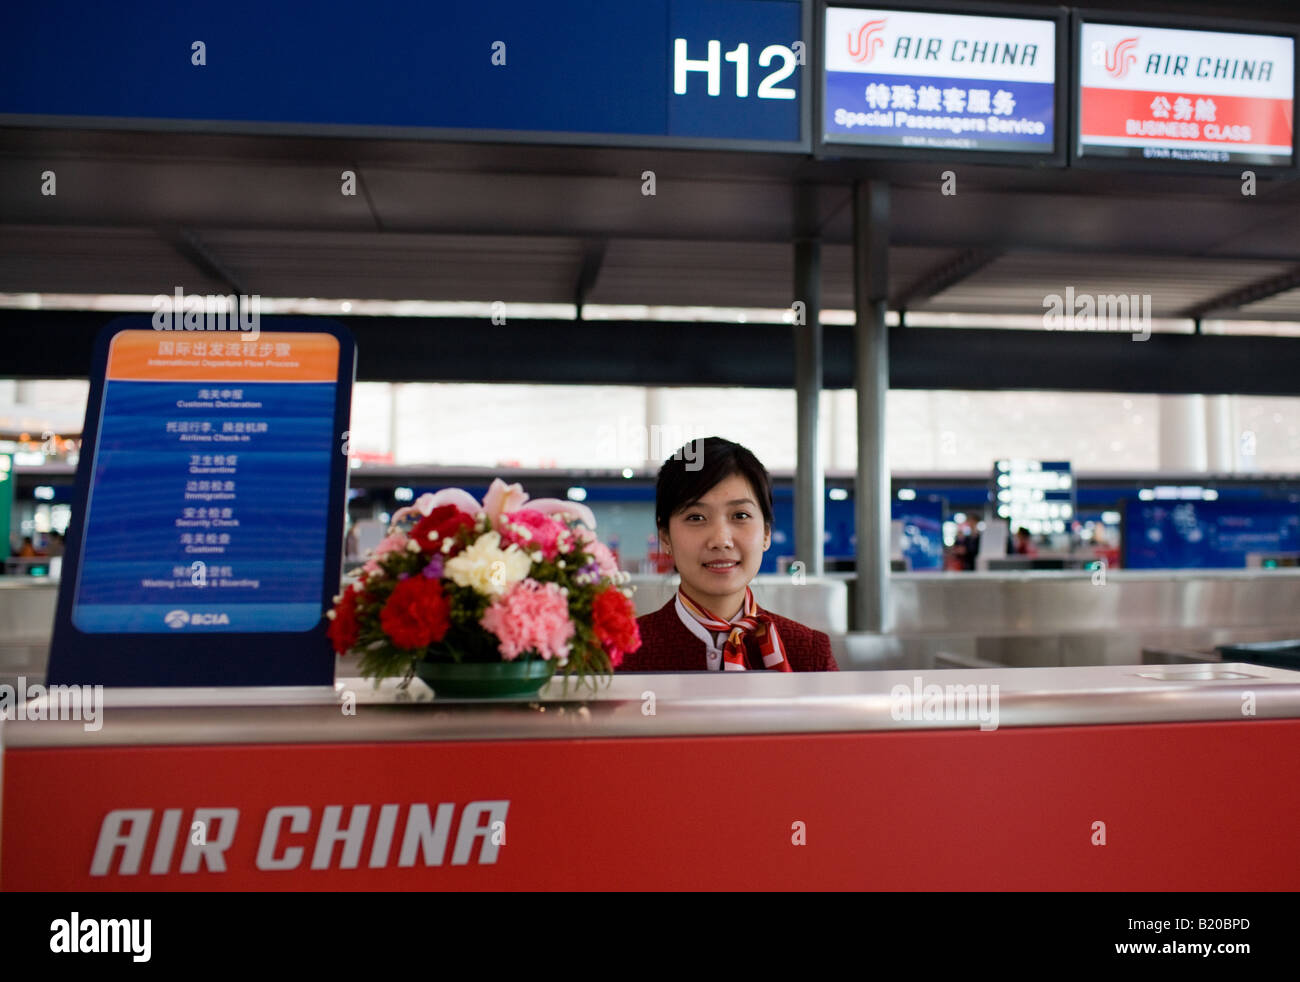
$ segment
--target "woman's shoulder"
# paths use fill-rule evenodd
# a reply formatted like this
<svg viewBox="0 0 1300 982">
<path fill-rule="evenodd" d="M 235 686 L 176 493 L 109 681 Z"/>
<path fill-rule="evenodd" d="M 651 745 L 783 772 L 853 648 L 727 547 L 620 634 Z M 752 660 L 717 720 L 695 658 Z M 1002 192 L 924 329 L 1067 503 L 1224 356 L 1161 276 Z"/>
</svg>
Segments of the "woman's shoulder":
<svg viewBox="0 0 1300 982">
<path fill-rule="evenodd" d="M 684 671 L 704 668 L 704 645 L 681 622 L 674 608 L 674 600 L 670 600 L 658 610 L 638 616 L 637 622 L 641 643 L 637 651 L 624 654 L 622 671 Z"/>
<path fill-rule="evenodd" d="M 674 608 L 674 599 L 670 599 L 661 608 L 638 616 L 637 621 L 638 626 L 643 633 L 648 628 L 652 630 L 661 630 L 679 621 Z"/>
<path fill-rule="evenodd" d="M 829 636 L 823 632 L 777 613 L 768 611 L 769 615 L 773 618 L 783 637 L 788 633 L 793 637 L 805 638 L 810 639 L 816 636 L 826 637 L 829 641 Z"/>
<path fill-rule="evenodd" d="M 793 668 L 798 671 L 839 671 L 831 647 L 829 635 L 825 632 L 807 626 L 799 622 L 774 612 L 768 612 L 773 619 Z"/>
</svg>

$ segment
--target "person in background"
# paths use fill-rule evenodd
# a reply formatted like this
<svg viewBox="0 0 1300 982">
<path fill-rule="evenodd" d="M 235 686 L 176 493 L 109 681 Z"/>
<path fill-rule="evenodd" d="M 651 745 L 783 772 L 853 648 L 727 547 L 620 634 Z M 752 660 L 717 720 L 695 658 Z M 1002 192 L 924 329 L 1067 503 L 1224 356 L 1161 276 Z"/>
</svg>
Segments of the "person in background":
<svg viewBox="0 0 1300 982">
<path fill-rule="evenodd" d="M 1015 550 L 1016 554 L 1027 556 L 1033 556 L 1037 555 L 1038 551 L 1032 540 L 1030 533 L 1025 527 L 1019 527 L 1015 534 Z"/>
<path fill-rule="evenodd" d="M 23 538 L 21 547 L 17 553 L 17 558 L 35 558 L 38 554 L 33 545 L 31 536 L 27 536 Z"/>
<path fill-rule="evenodd" d="M 974 571 L 980 545 L 980 535 L 977 528 L 969 525 L 963 525 L 956 543 L 956 553 L 959 563 L 955 568 L 965 571 Z"/>
<path fill-rule="evenodd" d="M 838 671 L 827 635 L 757 606 L 750 585 L 771 542 L 772 494 L 768 472 L 748 448 L 718 437 L 710 437 L 681 449 L 662 465 L 657 479 L 655 513 L 661 552 L 672 560 L 681 577 L 677 595 L 659 610 L 637 619 L 642 641 L 640 650 L 625 655 L 620 671 L 766 670 L 781 671 Z"/>
<path fill-rule="evenodd" d="M 46 555 L 51 558 L 63 556 L 65 543 L 63 535 L 57 531 L 52 531 L 47 535 L 46 548 Z"/>
<path fill-rule="evenodd" d="M 1106 529 L 1098 523 L 1093 530 L 1093 553 L 1096 558 L 1104 560 L 1108 568 L 1120 568 L 1119 544 L 1112 544 L 1109 540 Z"/>
</svg>

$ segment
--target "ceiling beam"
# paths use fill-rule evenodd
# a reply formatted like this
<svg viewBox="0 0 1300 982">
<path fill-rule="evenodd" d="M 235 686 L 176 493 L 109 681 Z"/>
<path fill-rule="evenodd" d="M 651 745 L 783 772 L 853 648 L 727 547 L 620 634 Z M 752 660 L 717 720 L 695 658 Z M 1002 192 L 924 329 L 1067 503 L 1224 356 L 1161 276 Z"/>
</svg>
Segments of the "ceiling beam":
<svg viewBox="0 0 1300 982">
<path fill-rule="evenodd" d="M 788 325 L 522 319 L 484 330 L 485 318 L 335 317 L 352 331 L 358 346 L 357 379 L 364 381 L 413 381 L 789 388 L 793 385 L 794 339 Z M 1183 394 L 1300 395 L 1300 345 L 1288 337 L 1154 333 L 1145 341 L 1134 341 L 1129 333 L 911 327 L 889 329 L 891 389 L 1022 390 Z M 3 375 L 13 378 L 85 378 L 89 373 L 96 334 L 116 313 L 0 309 L 0 330 L 7 339 Z M 842 389 L 852 387 L 853 330 L 828 325 L 824 333 L 825 388 Z M 744 358 L 699 358 L 698 351 L 744 351 Z M 262 329 L 274 331 L 275 316 L 265 316 Z"/>
<path fill-rule="evenodd" d="M 1227 291 L 1185 309 L 1174 316 L 1199 320 L 1212 312 L 1232 310 L 1273 297 L 1300 287 L 1300 265 L 1282 273 L 1261 279 Z"/>
<path fill-rule="evenodd" d="M 896 294 L 891 303 L 896 310 L 905 311 L 939 294 L 981 270 L 1004 254 L 1004 250 L 996 249 L 968 248 L 932 268 L 916 280 L 912 285 Z"/>
<path fill-rule="evenodd" d="M 597 240 L 586 243 L 574 288 L 574 302 L 577 309 L 577 317 L 581 320 L 583 307 L 590 292 L 595 286 L 606 255 L 608 243 L 604 240 Z"/>
<path fill-rule="evenodd" d="M 164 230 L 159 235 L 172 246 L 172 248 L 206 277 L 222 284 L 228 292 L 242 296 L 250 295 L 241 278 L 232 272 L 190 228 L 179 227 L 174 229 Z"/>
</svg>

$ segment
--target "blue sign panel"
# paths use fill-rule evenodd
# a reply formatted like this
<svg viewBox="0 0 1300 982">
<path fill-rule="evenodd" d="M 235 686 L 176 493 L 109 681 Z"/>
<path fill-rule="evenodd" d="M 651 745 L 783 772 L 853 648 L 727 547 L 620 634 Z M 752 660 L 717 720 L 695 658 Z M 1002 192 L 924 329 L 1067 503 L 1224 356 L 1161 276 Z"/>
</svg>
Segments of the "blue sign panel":
<svg viewBox="0 0 1300 982">
<path fill-rule="evenodd" d="M 939 500 L 918 500 L 909 501 L 891 500 L 891 520 L 902 522 L 902 553 L 909 571 L 936 570 L 943 568 L 943 503 Z M 824 555 L 829 559 L 842 560 L 856 555 L 856 543 L 854 502 L 851 497 L 828 497 L 824 504 Z M 779 486 L 774 492 L 773 548 L 765 553 L 760 572 L 776 572 L 777 556 L 792 554 L 795 546 L 794 535 L 793 490 Z"/>
<path fill-rule="evenodd" d="M 824 143 L 939 150 L 968 150 L 1051 155 L 1055 152 L 1058 96 L 1056 86 L 1057 25 L 1056 20 L 946 14 L 850 7 L 828 7 L 825 13 L 825 65 L 822 130 Z"/>
<path fill-rule="evenodd" d="M 147 317 L 114 321 L 100 340 L 88 409 L 50 664 L 51 679 L 81 683 L 151 685 L 330 684 L 334 666 L 322 615 L 338 585 L 347 468 L 345 442 L 355 350 L 345 330 L 326 323 L 295 319 L 258 332 L 153 330 Z"/>
<path fill-rule="evenodd" d="M 991 490 L 998 517 L 1007 521 L 1010 533 L 1022 528 L 1034 535 L 1066 532 L 1075 517 L 1075 484 L 1069 461 L 1043 461 L 1018 459 L 996 461 Z"/>
<path fill-rule="evenodd" d="M 593 4 L 580 0 L 501 0 L 488 4 L 435 4 L 382 0 L 362 6 L 337 0 L 290 0 L 274 4 L 235 0 L 210 8 L 179 7 L 161 0 L 101 5 L 56 2 L 16 6 L 7 12 L 7 36 L 17 39 L 0 62 L 0 122 L 127 126 L 290 133 L 343 133 L 408 137 L 807 150 L 801 95 L 804 57 L 804 5 L 798 0 L 650 0 L 640 3 Z"/>
<path fill-rule="evenodd" d="M 1123 565 L 1127 568 L 1148 569 L 1205 568 L 1246 568 L 1252 556 L 1300 555 L 1300 504 L 1280 501 L 1169 501 L 1128 501 L 1125 508 Z"/>
<path fill-rule="evenodd" d="M 943 502 L 936 500 L 925 500 L 915 499 L 910 501 L 894 500 L 891 504 L 891 519 L 902 523 L 901 552 L 909 571 L 942 570 L 944 558 L 943 525 Z"/>
</svg>

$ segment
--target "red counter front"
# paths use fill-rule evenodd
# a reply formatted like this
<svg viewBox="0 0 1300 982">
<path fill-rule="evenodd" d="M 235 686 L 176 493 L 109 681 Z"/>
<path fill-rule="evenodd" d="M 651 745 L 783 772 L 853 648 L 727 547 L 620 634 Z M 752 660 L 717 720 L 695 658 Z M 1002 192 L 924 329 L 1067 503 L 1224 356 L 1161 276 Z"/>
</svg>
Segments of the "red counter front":
<svg viewBox="0 0 1300 982">
<path fill-rule="evenodd" d="M 1299 719 L 1286 717 L 1118 724 L 919 728 L 863 715 L 895 673 L 845 673 L 779 706 L 763 694 L 748 699 L 748 716 L 782 730 L 802 714 L 832 727 L 849 711 L 886 728 L 833 732 L 689 734 L 668 693 L 653 719 L 642 714 L 637 692 L 666 682 L 644 675 L 585 707 L 573 703 L 472 707 L 362 705 L 351 719 L 326 706 L 140 710 L 119 724 L 119 744 L 9 745 L 4 754 L 0 886 L 7 890 L 405 890 L 593 889 L 1102 890 L 1294 890 L 1300 887 Z M 1300 694 L 1294 674 L 1251 667 L 1266 717 Z M 239 715 L 297 734 L 317 718 L 311 741 L 238 742 Z M 503 735 L 542 727 L 540 738 L 491 739 L 460 725 L 488 714 Z M 1043 712 L 1042 686 L 1003 696 L 1008 711 Z M 188 717 L 186 744 L 150 744 L 149 729 L 175 728 L 179 712 Z M 724 710 L 702 697 L 690 705 L 716 720 L 743 709 L 744 699 Z M 665 735 L 610 736 L 618 719 L 644 735 L 661 725 Z M 1178 701 L 1167 689 L 1142 690 L 1167 706 Z M 1221 702 L 1228 704 L 1226 683 L 1214 683 Z"/>
</svg>

